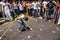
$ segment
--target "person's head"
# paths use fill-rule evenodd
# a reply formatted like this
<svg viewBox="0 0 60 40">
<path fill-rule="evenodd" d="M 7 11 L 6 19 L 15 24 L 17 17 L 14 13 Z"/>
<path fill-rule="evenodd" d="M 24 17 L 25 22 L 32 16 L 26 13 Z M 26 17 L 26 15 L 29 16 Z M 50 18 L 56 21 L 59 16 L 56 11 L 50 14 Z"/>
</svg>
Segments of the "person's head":
<svg viewBox="0 0 60 40">
<path fill-rule="evenodd" d="M 27 21 L 28 21 L 28 17 L 24 17 L 24 20 Z"/>
</svg>

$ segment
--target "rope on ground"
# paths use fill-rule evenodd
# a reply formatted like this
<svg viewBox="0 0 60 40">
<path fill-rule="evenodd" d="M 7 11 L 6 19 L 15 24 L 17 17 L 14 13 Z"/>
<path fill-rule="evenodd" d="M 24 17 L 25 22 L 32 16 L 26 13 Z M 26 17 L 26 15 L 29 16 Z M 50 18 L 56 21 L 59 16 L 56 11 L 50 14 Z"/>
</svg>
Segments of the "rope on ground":
<svg viewBox="0 0 60 40">
<path fill-rule="evenodd" d="M 8 28 L 8 27 L 11 23 L 9 23 L 5 26 L 4 27 L 2 30 L 3 31 L 7 28 Z M 8 25 L 8 24 L 9 24 L 9 25 Z M 6 26 L 7 26 L 7 27 L 6 27 Z"/>
</svg>

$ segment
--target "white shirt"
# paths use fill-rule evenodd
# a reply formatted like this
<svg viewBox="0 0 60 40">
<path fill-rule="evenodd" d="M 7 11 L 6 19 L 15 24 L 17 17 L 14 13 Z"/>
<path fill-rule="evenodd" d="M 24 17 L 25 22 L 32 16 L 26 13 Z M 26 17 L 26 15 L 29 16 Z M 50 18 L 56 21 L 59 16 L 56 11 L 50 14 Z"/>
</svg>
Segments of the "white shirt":
<svg viewBox="0 0 60 40">
<path fill-rule="evenodd" d="M 48 2 L 47 1 L 43 1 L 44 8 L 46 8 L 46 6 Z"/>
<path fill-rule="evenodd" d="M 20 10 L 24 10 L 23 5 L 20 4 L 18 5 Z"/>
<path fill-rule="evenodd" d="M 39 10 L 40 8 L 40 2 L 37 2 L 37 6 Z"/>
<path fill-rule="evenodd" d="M 32 4 L 34 9 L 37 9 L 37 3 L 33 2 Z"/>
<path fill-rule="evenodd" d="M 6 2 L 4 7 L 5 9 L 9 9 L 9 5 L 11 5 L 7 2 Z"/>
<path fill-rule="evenodd" d="M 4 2 L 0 2 L 1 5 L 4 6 L 5 6 L 5 3 Z"/>
<path fill-rule="evenodd" d="M 10 4 L 8 2 L 4 3 L 5 2 L 0 2 L 0 5 L 1 3 L 4 8 L 4 10 L 5 10 L 9 9 L 8 5 Z"/>
<path fill-rule="evenodd" d="M 17 5 L 14 1 L 13 3 L 13 7 L 14 5 L 13 9 L 17 9 Z"/>
</svg>

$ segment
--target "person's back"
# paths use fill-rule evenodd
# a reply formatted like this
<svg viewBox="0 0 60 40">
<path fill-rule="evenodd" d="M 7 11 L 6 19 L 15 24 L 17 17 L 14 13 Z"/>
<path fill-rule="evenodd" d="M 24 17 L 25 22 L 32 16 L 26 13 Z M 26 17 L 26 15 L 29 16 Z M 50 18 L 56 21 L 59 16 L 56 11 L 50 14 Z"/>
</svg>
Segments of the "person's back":
<svg viewBox="0 0 60 40">
<path fill-rule="evenodd" d="M 50 1 L 47 5 L 47 6 L 49 9 L 53 9 L 53 8 L 55 5 L 53 1 Z"/>
<path fill-rule="evenodd" d="M 52 0 L 50 0 L 47 5 L 47 14 L 46 12 L 47 16 L 47 20 L 52 18 L 52 16 L 54 13 L 54 9 L 56 5 Z"/>
</svg>

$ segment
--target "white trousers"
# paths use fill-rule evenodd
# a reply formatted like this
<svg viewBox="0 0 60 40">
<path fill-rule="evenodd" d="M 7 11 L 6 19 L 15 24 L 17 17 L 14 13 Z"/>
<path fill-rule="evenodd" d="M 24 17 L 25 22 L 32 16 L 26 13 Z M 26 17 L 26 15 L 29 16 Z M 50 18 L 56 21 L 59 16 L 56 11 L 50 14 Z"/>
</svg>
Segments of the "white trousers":
<svg viewBox="0 0 60 40">
<path fill-rule="evenodd" d="M 5 9 L 5 13 L 6 17 L 8 20 L 12 20 L 12 17 L 9 9 Z"/>
</svg>

